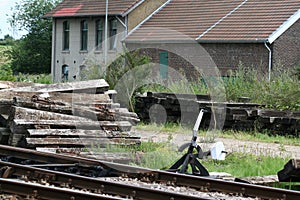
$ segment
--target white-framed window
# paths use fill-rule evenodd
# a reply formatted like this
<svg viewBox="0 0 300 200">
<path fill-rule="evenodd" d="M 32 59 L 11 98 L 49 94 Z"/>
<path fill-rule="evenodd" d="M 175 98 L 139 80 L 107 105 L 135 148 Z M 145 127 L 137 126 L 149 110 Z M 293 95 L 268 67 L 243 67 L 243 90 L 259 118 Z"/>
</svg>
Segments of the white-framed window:
<svg viewBox="0 0 300 200">
<path fill-rule="evenodd" d="M 84 50 L 83 51 L 87 50 L 88 44 L 88 24 L 86 20 L 82 20 L 81 23 L 81 46 L 80 50 Z"/>
<path fill-rule="evenodd" d="M 95 40 L 96 40 L 95 42 L 96 50 L 100 50 L 102 49 L 103 35 L 103 20 L 101 19 L 97 19 L 99 20 L 96 20 L 95 28 L 96 32 L 96 36 Z"/>
<path fill-rule="evenodd" d="M 64 21 L 63 24 L 63 50 L 69 50 L 70 48 L 70 22 L 68 21 Z"/>
<path fill-rule="evenodd" d="M 111 34 L 109 34 L 110 38 L 110 49 L 112 50 L 116 49 L 117 45 L 117 41 L 116 37 L 117 33 L 117 19 L 113 19 L 111 20 L 110 21 L 110 29 L 109 33 Z"/>
</svg>

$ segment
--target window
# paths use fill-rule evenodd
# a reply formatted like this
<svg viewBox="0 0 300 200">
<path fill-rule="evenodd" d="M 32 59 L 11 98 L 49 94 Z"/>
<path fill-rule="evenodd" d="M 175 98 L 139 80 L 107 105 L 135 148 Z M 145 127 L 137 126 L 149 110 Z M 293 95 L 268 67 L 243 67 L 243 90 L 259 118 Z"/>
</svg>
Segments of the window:
<svg viewBox="0 0 300 200">
<path fill-rule="evenodd" d="M 87 50 L 88 42 L 88 24 L 86 20 L 82 20 L 84 21 L 81 21 L 81 50 Z"/>
<path fill-rule="evenodd" d="M 102 49 L 103 35 L 103 20 L 100 20 L 100 19 L 96 21 L 96 41 L 95 46 L 96 44 L 96 50 L 100 50 Z"/>
<path fill-rule="evenodd" d="M 69 50 L 70 38 L 70 25 L 69 21 L 64 21 L 63 24 L 63 50 Z"/>
<path fill-rule="evenodd" d="M 116 46 L 116 44 L 117 40 L 116 42 L 117 26 L 117 20 L 115 19 L 111 20 L 110 21 L 110 36 L 109 34 L 110 38 L 110 49 L 116 49 L 117 44 Z"/>
</svg>

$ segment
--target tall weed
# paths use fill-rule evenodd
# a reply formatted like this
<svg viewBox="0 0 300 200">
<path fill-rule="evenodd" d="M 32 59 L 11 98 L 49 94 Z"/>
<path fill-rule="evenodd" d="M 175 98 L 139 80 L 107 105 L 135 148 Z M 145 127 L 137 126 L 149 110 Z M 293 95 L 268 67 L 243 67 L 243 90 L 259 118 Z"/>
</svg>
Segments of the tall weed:
<svg viewBox="0 0 300 200">
<path fill-rule="evenodd" d="M 226 100 L 235 102 L 239 100 L 240 97 L 249 97 L 253 103 L 258 103 L 266 106 L 270 108 L 275 108 L 281 110 L 291 110 L 300 111 L 300 89 L 299 71 L 294 72 L 290 70 L 279 67 L 274 68 L 271 74 L 271 80 L 269 81 L 267 76 L 260 73 L 254 68 L 245 67 L 241 63 L 239 67 L 235 72 L 231 72 L 228 77 L 222 77 L 226 95 Z M 165 92 L 184 93 L 184 91 L 189 91 L 186 84 L 184 84 L 180 81 L 169 83 L 167 87 L 163 87 L 158 85 L 145 87 L 144 90 L 156 92 Z M 195 94 L 208 94 L 209 96 L 210 91 L 202 77 L 199 80 L 191 82 L 187 85 L 191 86 L 191 91 Z"/>
</svg>

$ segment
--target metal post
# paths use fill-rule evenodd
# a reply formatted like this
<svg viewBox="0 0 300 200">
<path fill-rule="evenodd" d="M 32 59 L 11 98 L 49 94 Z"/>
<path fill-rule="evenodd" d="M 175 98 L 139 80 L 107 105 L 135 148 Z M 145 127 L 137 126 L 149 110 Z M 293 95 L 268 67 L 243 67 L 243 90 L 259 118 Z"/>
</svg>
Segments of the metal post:
<svg viewBox="0 0 300 200">
<path fill-rule="evenodd" d="M 105 19 L 105 40 L 104 55 L 104 62 L 105 66 L 107 64 L 108 48 L 108 0 L 106 0 L 106 4 Z"/>
</svg>

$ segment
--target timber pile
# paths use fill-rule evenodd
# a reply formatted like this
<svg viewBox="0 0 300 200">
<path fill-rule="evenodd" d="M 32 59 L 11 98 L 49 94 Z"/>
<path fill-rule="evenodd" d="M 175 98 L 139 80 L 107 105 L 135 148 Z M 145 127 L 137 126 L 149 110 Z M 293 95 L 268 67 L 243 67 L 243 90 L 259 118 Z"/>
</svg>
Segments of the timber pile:
<svg viewBox="0 0 300 200">
<path fill-rule="evenodd" d="M 263 131 L 268 130 L 271 134 L 282 135 L 289 135 L 300 136 L 300 112 L 282 111 L 277 111 L 264 108 L 264 105 L 242 102 L 212 102 L 209 96 L 203 95 L 180 94 L 164 93 L 155 93 L 149 92 L 145 95 L 136 96 L 136 111 L 140 119 L 145 122 L 154 122 L 158 123 L 167 121 L 168 122 L 180 122 L 184 124 L 191 124 L 193 125 L 199 113 L 200 108 L 208 111 L 202 119 L 201 128 L 206 129 L 213 123 L 214 117 L 212 117 L 212 113 L 219 113 L 216 115 L 224 115 L 225 121 L 222 127 L 223 129 L 244 130 L 255 130 Z M 166 120 L 164 117 L 161 113 L 166 112 Z"/>
<path fill-rule="evenodd" d="M 138 116 L 124 108 L 120 108 L 119 104 L 113 102 L 112 97 L 115 92 L 108 90 L 109 85 L 103 80 L 93 80 L 80 82 L 44 85 L 37 85 L 0 90 L 0 140 L 1 144 L 37 149 L 41 151 L 68 152 L 80 151 L 84 148 L 95 146 L 98 148 L 104 148 L 111 145 L 138 145 L 140 142 L 140 137 L 131 132 L 131 127 L 139 121 Z"/>
</svg>

